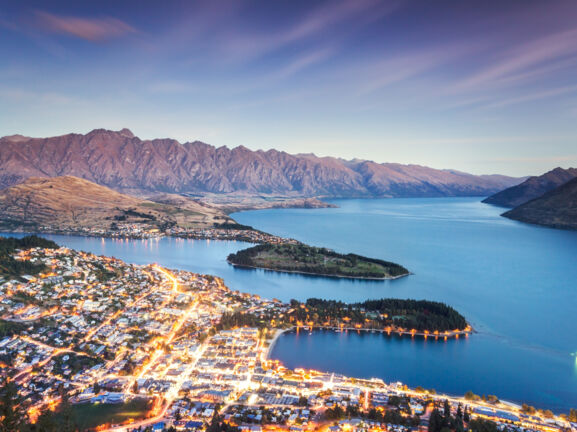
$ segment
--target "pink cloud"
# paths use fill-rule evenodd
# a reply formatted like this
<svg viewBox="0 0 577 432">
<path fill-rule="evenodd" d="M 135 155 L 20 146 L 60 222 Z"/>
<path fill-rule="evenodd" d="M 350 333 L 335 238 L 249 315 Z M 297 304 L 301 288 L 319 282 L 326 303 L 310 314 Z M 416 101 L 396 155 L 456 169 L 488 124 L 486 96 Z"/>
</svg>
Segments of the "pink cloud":
<svg viewBox="0 0 577 432">
<path fill-rule="evenodd" d="M 391 85 L 403 81 L 425 74 L 436 68 L 451 62 L 460 57 L 476 51 L 481 46 L 477 43 L 468 42 L 470 43 L 453 43 L 430 48 L 423 50 L 393 55 L 389 55 L 382 60 L 368 65 L 363 65 L 357 72 L 357 76 L 362 77 L 359 81 L 360 87 L 359 94 L 362 95 L 374 92 Z"/>
<path fill-rule="evenodd" d="M 456 85 L 455 88 L 461 90 L 467 90 L 483 88 L 487 85 L 513 81 L 515 78 L 524 79 L 530 78 L 532 74 L 538 75 L 545 71 L 536 68 L 543 65 L 546 71 L 567 65 L 564 61 L 577 53 L 577 29 L 572 29 L 547 36 L 525 44 L 504 54 L 501 60 L 480 71 Z M 560 60 L 559 64 L 551 63 Z"/>
<path fill-rule="evenodd" d="M 125 34 L 137 31 L 128 24 L 118 19 L 109 17 L 97 18 L 86 18 L 55 15 L 47 12 L 37 11 L 36 16 L 41 26 L 47 30 L 56 33 L 69 35 L 91 41 L 98 41 L 115 38 Z"/>
</svg>

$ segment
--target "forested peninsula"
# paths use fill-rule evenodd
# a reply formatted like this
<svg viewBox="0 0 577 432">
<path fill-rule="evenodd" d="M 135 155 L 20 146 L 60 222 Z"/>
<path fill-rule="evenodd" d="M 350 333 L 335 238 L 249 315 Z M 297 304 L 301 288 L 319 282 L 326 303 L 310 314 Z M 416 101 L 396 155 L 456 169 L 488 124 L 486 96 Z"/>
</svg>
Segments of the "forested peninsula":
<svg viewBox="0 0 577 432">
<path fill-rule="evenodd" d="M 292 299 L 290 303 L 291 309 L 286 313 L 280 314 L 270 311 L 257 314 L 238 311 L 224 314 L 219 325 L 219 329 L 225 329 L 246 326 L 262 328 L 269 328 L 273 325 L 283 328 L 303 327 L 316 328 L 372 330 L 394 333 L 416 335 L 447 336 L 451 337 L 463 334 L 470 333 L 472 329 L 462 314 L 449 305 L 439 302 L 423 300 L 385 298 L 355 303 L 345 303 L 340 301 L 310 298 L 305 303 Z"/>
</svg>

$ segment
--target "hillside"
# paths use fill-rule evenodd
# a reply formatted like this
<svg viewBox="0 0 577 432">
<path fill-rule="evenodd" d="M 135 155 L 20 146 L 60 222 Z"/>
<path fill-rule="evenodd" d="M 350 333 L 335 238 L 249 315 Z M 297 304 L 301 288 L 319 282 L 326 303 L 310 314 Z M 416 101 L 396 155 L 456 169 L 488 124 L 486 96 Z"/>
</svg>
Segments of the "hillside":
<svg viewBox="0 0 577 432">
<path fill-rule="evenodd" d="M 577 177 L 577 168 L 572 168 L 566 169 L 560 168 L 556 168 L 540 176 L 531 177 L 522 183 L 499 192 L 483 200 L 484 203 L 492 204 L 505 207 L 516 207 L 535 199 Z"/>
<path fill-rule="evenodd" d="M 577 229 L 577 178 L 574 179 L 536 199 L 528 202 L 518 207 L 503 214 L 506 217 L 524 222 L 557 228 L 566 229 Z"/>
<path fill-rule="evenodd" d="M 186 193 L 198 196 L 209 194 L 240 194 L 254 196 L 274 195 L 292 198 L 317 197 L 398 197 L 485 196 L 518 183 L 519 179 L 502 176 L 478 176 L 451 170 L 439 170 L 416 165 L 406 165 L 358 160 L 346 161 L 335 158 L 310 155 L 292 155 L 278 150 L 252 151 L 242 146 L 231 149 L 224 147 L 217 148 L 198 141 L 181 143 L 171 139 L 140 140 L 127 129 L 116 131 L 97 129 L 85 135 L 71 134 L 48 138 L 31 138 L 18 135 L 0 138 L 0 187 L 12 186 L 30 177 L 53 177 L 71 175 L 126 193 L 145 196 L 154 193 Z"/>
<path fill-rule="evenodd" d="M 197 203 L 187 198 L 166 196 L 160 197 L 165 202 L 156 202 L 122 194 L 100 185 L 72 176 L 49 178 L 30 178 L 23 183 L 0 191 L 0 230 L 33 230 L 47 225 L 61 229 L 73 228 L 108 229 L 113 225 L 142 224 L 152 228 L 159 228 L 165 226 L 198 227 L 210 227 L 217 223 L 233 221 L 217 209 Z"/>
</svg>

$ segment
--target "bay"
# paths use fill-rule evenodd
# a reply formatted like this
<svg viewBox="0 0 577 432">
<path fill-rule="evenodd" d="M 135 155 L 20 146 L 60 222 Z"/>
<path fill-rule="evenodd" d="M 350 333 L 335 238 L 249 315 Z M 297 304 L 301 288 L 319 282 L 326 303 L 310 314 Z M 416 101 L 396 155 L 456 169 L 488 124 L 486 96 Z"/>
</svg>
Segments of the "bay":
<svg viewBox="0 0 577 432">
<path fill-rule="evenodd" d="M 368 298 L 391 297 L 438 300 L 451 305 L 464 314 L 478 332 L 467 340 L 449 341 L 418 340 L 389 338 L 381 335 L 321 333 L 284 335 L 275 346 L 271 357 L 280 359 L 289 367 L 302 366 L 367 377 L 375 376 L 390 381 L 401 381 L 413 386 L 420 385 L 456 394 L 471 390 L 479 394 L 495 394 L 505 399 L 528 402 L 540 407 L 564 411 L 577 406 L 577 238 L 577 232 L 557 230 L 515 222 L 499 216 L 503 209 L 481 203 L 479 198 L 441 198 L 435 199 L 337 200 L 338 209 L 300 210 L 268 210 L 234 215 L 238 221 L 278 235 L 291 236 L 307 243 L 398 262 L 414 273 L 409 277 L 376 285 L 364 282 L 326 282 L 332 288 L 319 291 L 307 290 L 311 296 L 354 301 Z"/>
<path fill-rule="evenodd" d="M 392 281 L 364 281 L 315 277 L 258 270 L 237 269 L 227 264 L 226 255 L 251 245 L 240 242 L 201 241 L 166 238 L 155 240 L 122 240 L 67 236 L 48 236 L 60 244 L 141 264 L 156 262 L 164 266 L 221 276 L 230 288 L 284 301 L 314 297 L 353 301 L 386 297 L 428 299 L 448 303 L 464 314 L 478 332 L 467 339 L 442 341 L 389 337 L 378 334 L 318 332 L 282 335 L 271 354 L 290 367 L 306 367 L 363 377 L 379 377 L 388 382 L 397 381 L 456 394 L 471 390 L 479 394 L 496 394 L 502 398 L 566 412 L 571 407 L 577 407 L 577 265 L 577 232 L 561 231 L 514 222 L 499 216 L 503 209 L 479 203 L 479 198 L 438 198 L 434 199 L 336 200 L 337 209 L 292 209 L 251 211 L 234 214 L 235 220 L 274 234 L 295 238 L 309 244 L 398 262 L 414 273 L 408 277 Z"/>
</svg>

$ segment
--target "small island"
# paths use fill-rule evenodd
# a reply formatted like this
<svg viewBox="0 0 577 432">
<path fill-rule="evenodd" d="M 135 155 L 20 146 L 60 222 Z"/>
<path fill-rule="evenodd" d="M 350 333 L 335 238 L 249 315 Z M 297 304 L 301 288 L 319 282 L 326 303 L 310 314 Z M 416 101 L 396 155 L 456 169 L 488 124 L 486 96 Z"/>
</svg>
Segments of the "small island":
<svg viewBox="0 0 577 432">
<path fill-rule="evenodd" d="M 383 260 L 369 258 L 354 254 L 341 254 L 325 248 L 314 247 L 299 243 L 297 244 L 261 244 L 229 255 L 227 259 L 229 263 L 235 266 L 246 268 L 258 268 L 282 272 L 288 272 L 330 277 L 383 280 L 388 279 L 393 279 L 408 275 L 409 271 L 401 265 Z"/>
</svg>

